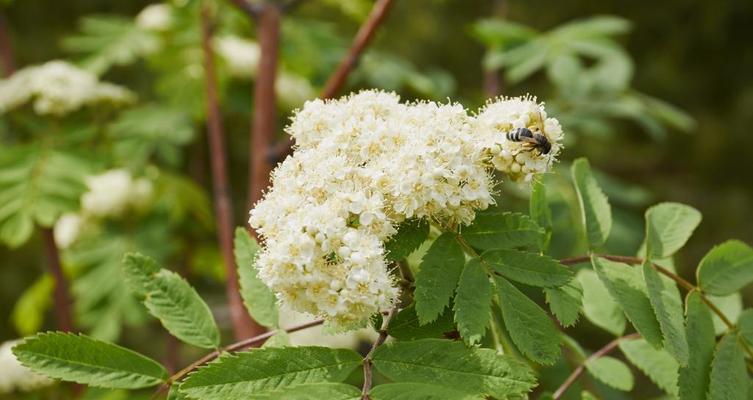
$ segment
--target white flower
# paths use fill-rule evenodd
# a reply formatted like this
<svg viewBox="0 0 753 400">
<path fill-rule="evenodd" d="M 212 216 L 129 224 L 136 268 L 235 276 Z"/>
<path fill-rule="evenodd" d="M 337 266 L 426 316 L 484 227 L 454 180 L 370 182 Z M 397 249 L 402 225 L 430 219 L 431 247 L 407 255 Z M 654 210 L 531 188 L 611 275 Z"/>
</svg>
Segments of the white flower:
<svg viewBox="0 0 753 400">
<path fill-rule="evenodd" d="M 54 238 L 57 245 L 63 249 L 67 248 L 76 240 L 80 233 L 84 220 L 79 214 L 67 213 L 60 217 L 55 224 L 54 229 Z"/>
<path fill-rule="evenodd" d="M 30 391 L 45 386 L 51 385 L 53 380 L 38 374 L 25 367 L 20 363 L 12 352 L 12 347 L 21 342 L 17 340 L 5 342 L 0 345 L 0 393 L 10 393 L 15 390 L 26 391 Z"/>
<path fill-rule="evenodd" d="M 214 46 L 219 56 L 223 58 L 227 65 L 229 73 L 234 76 L 248 78 L 255 76 L 259 63 L 261 52 L 259 45 L 254 41 L 241 38 L 236 36 L 228 35 L 219 37 L 214 40 Z"/>
<path fill-rule="evenodd" d="M 84 106 L 102 103 L 111 103 L 116 105 L 127 104 L 134 100 L 133 93 L 122 87 L 106 83 L 99 82 L 96 76 L 86 71 L 80 69 L 64 61 L 51 61 L 41 65 L 28 67 L 18 71 L 9 78 L 4 80 L 0 80 L 0 113 L 4 113 L 32 100 L 34 111 L 39 115 L 64 115 L 75 111 Z"/>
<path fill-rule="evenodd" d="M 152 4 L 145 7 L 136 17 L 136 25 L 144 30 L 161 31 L 168 30 L 172 24 L 172 11 L 170 5 L 162 3 Z"/>
<path fill-rule="evenodd" d="M 98 217 L 119 216 L 129 207 L 142 205 L 151 195 L 151 184 L 148 180 L 142 179 L 134 180 L 128 170 L 114 169 L 95 176 L 91 176 L 86 179 L 88 190 L 81 198 L 82 212 L 86 215 Z"/>
<path fill-rule="evenodd" d="M 279 74 L 275 83 L 275 89 L 280 101 L 285 107 L 292 108 L 298 107 L 306 101 L 316 97 L 315 89 L 312 86 L 308 80 L 300 76 L 282 71 Z"/>
<path fill-rule="evenodd" d="M 478 116 L 470 116 L 461 105 L 424 102 L 404 105 L 394 93 L 365 91 L 339 100 L 307 102 L 294 117 L 287 130 L 296 140 L 296 151 L 272 172 L 272 187 L 250 213 L 250 223 L 261 236 L 265 245 L 256 262 L 260 278 L 275 291 L 280 299 L 294 310 L 318 315 L 339 326 L 358 326 L 374 313 L 391 306 L 399 293 L 387 268 L 384 245 L 402 221 L 412 218 L 424 218 L 442 227 L 471 223 L 478 209 L 485 209 L 494 202 L 492 195 L 495 184 L 491 170 L 496 168 L 515 179 L 524 179 L 548 169 L 558 152 L 561 130 L 555 119 L 546 120 L 544 130 L 553 147 L 548 155 L 506 139 L 506 133 L 516 127 L 534 127 L 539 115 L 545 116 L 542 106 L 530 98 L 498 99 L 488 104 Z"/>
</svg>

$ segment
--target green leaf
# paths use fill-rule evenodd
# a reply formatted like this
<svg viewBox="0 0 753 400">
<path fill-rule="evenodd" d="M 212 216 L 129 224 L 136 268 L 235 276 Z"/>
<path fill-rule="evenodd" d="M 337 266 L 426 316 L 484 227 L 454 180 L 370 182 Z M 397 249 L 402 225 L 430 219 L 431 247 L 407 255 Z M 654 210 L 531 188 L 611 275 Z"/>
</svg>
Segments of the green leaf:
<svg viewBox="0 0 753 400">
<path fill-rule="evenodd" d="M 279 390 L 273 391 L 267 394 L 254 396 L 253 400 L 276 400 L 280 399 L 289 400 L 361 400 L 361 390 L 351 385 L 342 383 L 332 383 L 326 382 L 324 383 L 314 383 L 295 385 Z"/>
<path fill-rule="evenodd" d="M 643 339 L 639 338 L 630 340 L 620 340 L 619 347 L 628 360 L 641 370 L 644 373 L 660 388 L 669 394 L 676 397 L 678 390 L 678 370 L 679 366 L 675 359 L 665 350 L 658 350 Z"/>
<path fill-rule="evenodd" d="M 16 302 L 11 313 L 11 320 L 17 332 L 24 336 L 28 336 L 38 332 L 44 321 L 45 314 L 52 302 L 53 295 L 53 291 L 55 283 L 53 279 L 49 274 L 45 274 L 34 282 L 30 287 L 26 289 Z"/>
<path fill-rule="evenodd" d="M 455 326 L 453 320 L 453 313 L 447 309 L 434 321 L 428 324 L 421 325 L 415 310 L 415 304 L 411 305 L 399 311 L 392 320 L 388 328 L 389 335 L 400 340 L 413 340 L 427 338 L 444 338 L 446 334 L 455 330 Z"/>
<path fill-rule="evenodd" d="M 128 254 L 124 261 L 124 270 L 131 287 L 136 287 L 135 292 L 144 298 L 143 303 L 152 315 L 160 320 L 162 324 L 172 335 L 185 342 L 202 348 L 215 348 L 219 346 L 220 338 L 219 331 L 209 308 L 190 284 L 174 272 L 162 269 L 155 272 L 156 264 L 147 257 L 136 254 Z"/>
<path fill-rule="evenodd" d="M 571 170 L 572 176 L 579 201 L 583 223 L 586 230 L 589 244 L 591 249 L 597 249 L 604 245 L 609 235 L 612 224 L 612 220 L 611 209 L 606 196 L 599 186 L 591 171 L 590 165 L 586 159 L 581 158 L 574 161 Z"/>
<path fill-rule="evenodd" d="M 747 309 L 740 314 L 737 320 L 736 326 L 738 327 L 739 335 L 746 340 L 747 344 L 753 344 L 753 309 Z"/>
<path fill-rule="evenodd" d="M 689 294 L 686 301 L 687 312 L 686 321 L 686 334 L 690 351 L 687 366 L 680 368 L 678 382 L 680 400 L 706 400 L 706 394 L 708 390 L 712 358 L 714 353 L 715 339 L 714 327 L 710 312 L 702 300 L 700 293 L 694 291 Z"/>
<path fill-rule="evenodd" d="M 727 295 L 736 292 L 753 281 L 753 249 L 741 241 L 730 240 L 715 247 L 703 257 L 696 272 L 698 284 L 702 291 L 715 295 Z"/>
<path fill-rule="evenodd" d="M 544 230 L 544 242 L 542 246 L 542 250 L 546 249 L 551 236 L 552 226 L 552 216 L 551 209 L 547 200 L 546 188 L 541 179 L 534 179 L 531 185 L 531 192 L 529 202 L 529 213 L 532 220 Z"/>
<path fill-rule="evenodd" d="M 741 294 L 739 292 L 724 296 L 714 296 L 710 295 L 706 296 L 709 301 L 715 305 L 728 320 L 735 321 L 739 316 L 743 309 L 742 298 Z M 716 335 L 718 336 L 728 331 L 731 328 L 715 313 L 711 313 Z"/>
<path fill-rule="evenodd" d="M 284 330 L 278 330 L 274 335 L 265 341 L 262 347 L 283 347 L 291 345 L 290 337 L 288 333 Z"/>
<path fill-rule="evenodd" d="M 577 278 L 583 290 L 583 300 L 582 300 L 584 316 L 595 325 L 604 329 L 616 336 L 621 336 L 625 329 L 626 321 L 625 316 L 619 305 L 612 297 L 595 272 L 587 269 L 583 269 L 578 272 Z"/>
<path fill-rule="evenodd" d="M 556 260 L 549 257 L 535 253 L 530 253 L 511 249 L 507 250 L 489 250 L 481 254 L 481 258 L 483 262 L 491 266 L 497 273 L 510 279 L 527 285 L 543 287 L 558 287 L 564 285 L 571 280 L 573 275 L 571 271 L 562 265 Z"/>
<path fill-rule="evenodd" d="M 412 342 L 392 342 L 379 347 L 373 357 L 374 366 L 382 375 L 395 382 L 414 382 L 445 386 L 453 388 L 462 388 L 463 392 L 499 397 L 522 395 L 530 391 L 535 386 L 535 378 L 531 370 L 523 363 L 485 348 L 468 348 L 461 342 L 437 339 L 424 339 Z"/>
<path fill-rule="evenodd" d="M 27 339 L 13 348 L 13 353 L 23 365 L 37 372 L 53 378 L 80 383 L 96 387 L 134 389 L 152 386 L 162 383 L 167 377 L 167 372 L 160 364 L 142 355 L 117 345 L 92 339 L 85 336 L 59 332 L 42 333 Z"/>
<path fill-rule="evenodd" d="M 414 219 L 405 221 L 399 225 L 396 233 L 385 243 L 386 257 L 389 261 L 398 261 L 405 258 L 414 251 L 428 238 L 430 227 L 428 222 L 424 219 Z"/>
<path fill-rule="evenodd" d="M 469 261 L 463 271 L 457 289 L 454 304 L 454 318 L 461 336 L 467 344 L 472 345 L 479 343 L 483 337 L 489 324 L 492 298 L 492 287 L 485 270 L 479 259 L 477 258 Z"/>
<path fill-rule="evenodd" d="M 351 372 L 361 364 L 361 356 L 351 350 L 319 347 L 287 347 L 285 348 L 263 348 L 235 354 L 224 354 L 217 360 L 191 374 L 181 385 L 180 390 L 191 397 L 207 400 L 218 399 L 225 400 L 246 399 L 252 396 L 270 394 L 294 385 L 328 382 L 343 382 Z"/>
<path fill-rule="evenodd" d="M 477 394 L 471 394 L 463 392 L 461 387 L 451 388 L 447 386 L 443 386 L 441 382 L 430 383 L 408 382 L 402 383 L 392 383 L 379 385 L 373 388 L 370 392 L 370 398 L 373 400 L 483 400 L 484 396 Z"/>
<path fill-rule="evenodd" d="M 416 304 L 416 311 L 421 324 L 426 324 L 432 322 L 441 314 L 443 309 L 448 305 L 456 287 L 465 262 L 463 251 L 452 233 L 444 233 L 436 239 L 422 259 L 419 271 L 416 275 L 416 286 L 414 297 Z"/>
<path fill-rule="evenodd" d="M 558 360 L 560 353 L 560 335 L 552 322 L 547 315 L 537 304 L 527 297 L 514 286 L 502 277 L 495 277 L 498 294 L 498 301 L 507 330 L 512 340 L 525 356 L 541 364 L 552 365 Z"/>
<path fill-rule="evenodd" d="M 258 322 L 267 327 L 274 327 L 278 325 L 279 313 L 275 295 L 257 276 L 257 271 L 254 264 L 259 247 L 255 240 L 251 237 L 246 229 L 239 227 L 235 230 L 234 247 L 234 253 L 238 270 L 241 296 L 250 315 Z"/>
<path fill-rule="evenodd" d="M 661 203 L 650 208 L 646 212 L 646 231 L 647 253 L 650 257 L 665 258 L 671 256 L 681 248 L 687 241 L 696 227 L 701 223 L 701 213 L 695 209 L 689 206 L 677 203 L 667 203 Z"/>
<path fill-rule="evenodd" d="M 685 333 L 683 317 L 683 305 L 680 293 L 675 283 L 667 277 L 662 276 L 651 266 L 650 262 L 644 262 L 643 267 L 643 273 L 651 304 L 652 305 L 664 338 L 664 347 L 682 366 L 687 364 L 689 350 Z"/>
<path fill-rule="evenodd" d="M 663 339 L 660 327 L 647 294 L 647 289 L 640 270 L 623 263 L 600 258 L 593 256 L 592 261 L 593 267 L 611 295 L 620 305 L 630 321 L 643 338 L 657 348 L 661 348 Z"/>
<path fill-rule="evenodd" d="M 600 381 L 613 388 L 624 391 L 628 391 L 632 390 L 634 383 L 634 378 L 628 366 L 621 361 L 615 358 L 607 356 L 603 356 L 595 359 L 591 359 L 585 364 L 586 368 L 591 375 Z"/>
<path fill-rule="evenodd" d="M 556 316 L 558 320 L 565 328 L 573 325 L 577 322 L 582 304 L 583 290 L 579 281 L 575 277 L 566 284 L 557 288 L 544 288 L 545 297 L 552 313 Z"/>
<path fill-rule="evenodd" d="M 518 213 L 489 211 L 485 212 L 479 212 L 471 225 L 463 228 L 462 233 L 463 239 L 476 248 L 487 250 L 492 249 L 500 249 L 522 247 L 526 246 L 540 248 L 544 238 L 544 230 L 537 225 L 529 216 Z"/>
<path fill-rule="evenodd" d="M 737 343 L 737 336 L 733 333 L 727 333 L 717 345 L 712 364 L 709 385 L 708 400 L 744 400 L 748 399 L 747 390 L 749 386 L 744 353 Z"/>
</svg>

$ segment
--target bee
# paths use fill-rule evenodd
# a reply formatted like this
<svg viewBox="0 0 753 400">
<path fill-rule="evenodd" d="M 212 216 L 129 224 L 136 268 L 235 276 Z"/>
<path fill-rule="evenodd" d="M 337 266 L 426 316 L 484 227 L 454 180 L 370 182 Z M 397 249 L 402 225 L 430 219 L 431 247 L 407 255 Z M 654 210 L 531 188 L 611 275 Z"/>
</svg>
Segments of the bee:
<svg viewBox="0 0 753 400">
<path fill-rule="evenodd" d="M 523 142 L 531 144 L 530 150 L 537 149 L 541 155 L 547 155 L 551 150 L 551 144 L 547 137 L 543 132 L 543 119 L 539 113 L 539 122 L 535 132 L 525 127 L 515 129 L 507 133 L 506 136 L 507 140 L 515 142 Z"/>
</svg>

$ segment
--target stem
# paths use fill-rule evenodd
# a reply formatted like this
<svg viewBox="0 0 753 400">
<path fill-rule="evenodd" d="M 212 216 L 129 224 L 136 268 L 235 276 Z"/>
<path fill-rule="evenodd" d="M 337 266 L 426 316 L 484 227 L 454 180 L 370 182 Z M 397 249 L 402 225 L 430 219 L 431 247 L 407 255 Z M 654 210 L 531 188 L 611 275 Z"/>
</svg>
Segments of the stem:
<svg viewBox="0 0 753 400">
<path fill-rule="evenodd" d="M 579 365 L 563 383 L 554 393 L 551 397 L 555 400 L 559 399 L 570 386 L 575 383 L 580 376 L 585 370 L 586 364 L 606 355 L 616 348 L 622 340 L 638 338 L 641 336 L 637 333 L 633 333 L 613 340 L 586 359 L 583 363 Z"/>
<path fill-rule="evenodd" d="M 203 1 L 201 12 L 201 25 L 203 60 L 205 75 L 205 83 L 207 114 L 207 125 L 214 198 L 219 244 L 226 272 L 226 291 L 235 338 L 240 339 L 255 335 L 263 332 L 263 328 L 252 320 L 246 311 L 240 296 L 237 272 L 234 263 L 232 230 L 233 226 L 232 207 L 227 169 L 227 163 L 225 149 L 225 141 L 220 114 L 212 41 L 211 12 L 207 3 Z"/>
<path fill-rule="evenodd" d="M 58 327 L 61 331 L 70 332 L 74 331 L 73 319 L 71 309 L 72 302 L 69 290 L 69 283 L 62 269 L 60 258 L 59 250 L 55 242 L 53 228 L 46 228 L 42 227 L 41 233 L 48 264 L 48 268 L 55 282 L 54 295 L 54 303 Z"/>
<path fill-rule="evenodd" d="M 248 203 L 249 209 L 260 200 L 269 183 L 269 177 L 272 167 L 270 157 L 271 147 L 276 128 L 276 101 L 275 84 L 277 71 L 280 29 L 280 10 L 274 5 L 265 5 L 258 14 L 258 31 L 261 53 L 257 77 L 254 88 L 254 108 L 252 118 L 252 124 L 250 145 L 251 163 L 250 161 Z"/>
<path fill-rule="evenodd" d="M 382 324 L 379 331 L 379 335 L 377 339 L 373 344 L 370 350 L 364 358 L 363 363 L 364 382 L 362 388 L 362 394 L 361 396 L 362 400 L 370 400 L 370 391 L 372 387 L 373 373 L 372 367 L 373 361 L 372 362 L 373 355 L 377 348 L 384 343 L 388 335 L 387 329 L 391 320 L 397 311 L 398 307 L 394 306 L 383 319 Z"/>
</svg>

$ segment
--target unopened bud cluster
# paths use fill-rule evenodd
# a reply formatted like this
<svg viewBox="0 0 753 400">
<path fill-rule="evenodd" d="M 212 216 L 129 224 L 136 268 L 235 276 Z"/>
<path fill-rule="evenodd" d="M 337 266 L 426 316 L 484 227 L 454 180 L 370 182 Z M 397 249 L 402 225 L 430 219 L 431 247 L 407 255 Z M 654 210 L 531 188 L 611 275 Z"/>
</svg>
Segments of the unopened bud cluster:
<svg viewBox="0 0 753 400">
<path fill-rule="evenodd" d="M 384 243 L 396 232 L 397 225 L 406 219 L 424 218 L 440 226 L 471 223 L 478 209 L 484 209 L 494 202 L 495 168 L 515 179 L 525 179 L 550 167 L 560 148 L 561 128 L 555 119 L 547 118 L 542 106 L 530 98 L 500 98 L 489 103 L 476 115 L 470 115 L 461 104 L 441 104 L 433 102 L 400 103 L 398 95 L 376 91 L 365 91 L 334 101 L 311 100 L 296 114 L 287 130 L 296 142 L 296 150 L 272 174 L 272 187 L 250 213 L 250 223 L 261 236 L 264 246 L 256 261 L 259 275 L 292 309 L 321 316 L 339 326 L 356 326 L 374 313 L 389 307 L 396 299 L 398 291 L 385 259 Z M 551 145 L 551 151 L 543 155 L 525 144 L 506 140 L 506 132 L 513 128 L 543 126 Z"/>
</svg>

